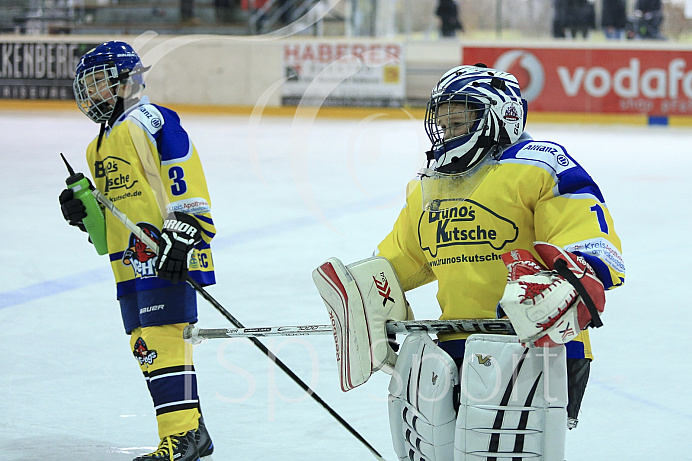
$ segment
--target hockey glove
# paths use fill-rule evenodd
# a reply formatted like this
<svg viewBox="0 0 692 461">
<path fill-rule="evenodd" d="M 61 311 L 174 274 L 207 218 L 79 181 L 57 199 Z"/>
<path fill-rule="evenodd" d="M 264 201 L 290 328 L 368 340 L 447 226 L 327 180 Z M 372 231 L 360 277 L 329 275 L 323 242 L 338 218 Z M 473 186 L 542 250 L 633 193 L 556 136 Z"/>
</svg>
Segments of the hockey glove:
<svg viewBox="0 0 692 461">
<path fill-rule="evenodd" d="M 84 232 L 86 232 L 86 228 L 83 223 L 83 220 L 86 216 L 86 209 L 82 201 L 74 197 L 74 193 L 73 190 L 68 188 L 62 191 L 59 197 L 62 213 L 65 220 L 71 225 L 77 227 Z"/>
<path fill-rule="evenodd" d="M 543 242 L 534 242 L 534 247 L 549 269 L 545 269 L 527 250 L 516 250 L 503 254 L 502 257 L 509 271 L 507 285 L 499 306 L 509 318 L 521 341 L 529 345 L 542 346 L 555 346 L 572 340 L 583 330 L 589 326 L 598 327 L 602 325 L 599 315 L 604 310 L 605 298 L 604 286 L 584 259 L 551 244 Z"/>
<path fill-rule="evenodd" d="M 185 213 L 175 212 L 164 221 L 159 244 L 158 260 L 156 265 L 158 277 L 176 283 L 183 281 L 187 278 L 188 268 L 188 262 L 194 247 L 201 239 L 201 227 L 195 218 Z"/>
</svg>

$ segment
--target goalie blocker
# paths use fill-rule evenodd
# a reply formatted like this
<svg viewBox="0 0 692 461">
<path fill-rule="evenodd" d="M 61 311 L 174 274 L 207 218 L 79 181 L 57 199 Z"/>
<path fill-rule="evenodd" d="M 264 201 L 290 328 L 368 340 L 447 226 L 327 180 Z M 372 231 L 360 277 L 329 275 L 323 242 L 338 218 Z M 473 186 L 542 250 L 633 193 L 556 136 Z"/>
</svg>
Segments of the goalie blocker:
<svg viewBox="0 0 692 461">
<path fill-rule="evenodd" d="M 387 259 L 380 257 L 373 257 L 345 266 L 338 258 L 331 258 L 312 272 L 313 280 L 326 306 L 334 332 L 334 337 L 341 389 L 345 392 L 366 382 L 375 371 L 380 370 L 390 373 L 395 365 L 397 357 L 389 342 L 385 324 L 389 320 L 412 320 L 413 316 L 406 300 L 396 273 Z"/>
</svg>

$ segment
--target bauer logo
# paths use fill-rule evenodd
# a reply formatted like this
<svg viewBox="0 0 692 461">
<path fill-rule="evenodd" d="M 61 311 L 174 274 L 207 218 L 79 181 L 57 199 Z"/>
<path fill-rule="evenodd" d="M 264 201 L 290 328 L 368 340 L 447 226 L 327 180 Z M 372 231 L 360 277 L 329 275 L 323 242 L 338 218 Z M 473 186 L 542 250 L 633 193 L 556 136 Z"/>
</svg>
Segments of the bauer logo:
<svg viewBox="0 0 692 461">
<path fill-rule="evenodd" d="M 132 267 L 136 278 L 156 277 L 155 265 L 157 258 L 157 254 L 144 243 L 140 238 L 131 233 L 128 247 L 123 253 L 122 261 L 124 265 Z M 151 238 L 156 243 L 158 243 L 159 230 L 151 224 L 147 223 L 138 223 L 138 226 L 142 228 L 145 234 Z"/>
<path fill-rule="evenodd" d="M 138 360 L 141 365 L 152 365 L 154 360 L 157 358 L 157 350 L 149 350 L 144 340 L 140 336 L 136 341 L 133 349 L 133 353 L 134 357 Z"/>
<path fill-rule="evenodd" d="M 510 220 L 501 216 L 476 202 L 467 199 L 460 206 L 437 212 L 423 212 L 419 221 L 418 232 L 420 245 L 423 250 L 428 252 L 433 258 L 437 257 L 440 248 L 463 245 L 488 246 L 495 250 L 500 250 L 508 243 L 515 241 L 518 236 L 518 227 Z"/>
</svg>

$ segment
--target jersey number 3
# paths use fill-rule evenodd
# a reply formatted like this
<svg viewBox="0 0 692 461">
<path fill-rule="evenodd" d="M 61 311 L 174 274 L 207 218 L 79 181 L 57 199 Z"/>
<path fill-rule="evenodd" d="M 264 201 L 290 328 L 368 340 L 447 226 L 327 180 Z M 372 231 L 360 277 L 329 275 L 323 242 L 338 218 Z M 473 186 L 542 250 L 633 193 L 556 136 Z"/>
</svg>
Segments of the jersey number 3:
<svg viewBox="0 0 692 461">
<path fill-rule="evenodd" d="M 168 177 L 174 182 L 171 186 L 171 191 L 174 196 L 178 196 L 183 194 L 187 191 L 187 187 L 186 183 L 184 179 L 184 172 L 183 168 L 176 166 L 169 168 Z"/>
</svg>

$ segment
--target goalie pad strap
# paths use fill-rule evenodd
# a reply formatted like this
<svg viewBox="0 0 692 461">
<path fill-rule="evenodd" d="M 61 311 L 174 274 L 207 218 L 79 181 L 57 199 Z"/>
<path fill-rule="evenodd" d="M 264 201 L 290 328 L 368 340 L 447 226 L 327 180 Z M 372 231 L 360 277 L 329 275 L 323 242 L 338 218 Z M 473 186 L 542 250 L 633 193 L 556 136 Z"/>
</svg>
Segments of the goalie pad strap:
<svg viewBox="0 0 692 461">
<path fill-rule="evenodd" d="M 582 300 L 585 304 L 591 316 L 591 326 L 594 328 L 599 328 L 603 326 L 603 323 L 601 319 L 596 306 L 592 298 L 582 283 L 568 267 L 566 262 L 562 259 L 557 259 L 554 264 L 554 269 L 572 285 L 580 296 Z"/>
</svg>

